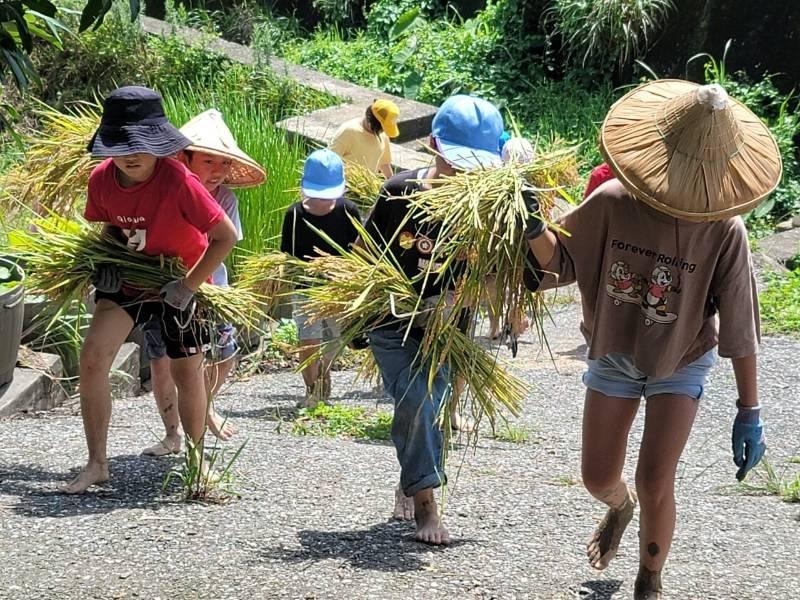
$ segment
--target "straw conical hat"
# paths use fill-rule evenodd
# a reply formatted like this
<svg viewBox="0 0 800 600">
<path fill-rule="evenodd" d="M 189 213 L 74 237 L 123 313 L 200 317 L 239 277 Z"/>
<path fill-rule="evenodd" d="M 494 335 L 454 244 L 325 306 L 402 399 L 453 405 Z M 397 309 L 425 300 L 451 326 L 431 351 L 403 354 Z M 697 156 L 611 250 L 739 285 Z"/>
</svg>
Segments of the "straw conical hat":
<svg viewBox="0 0 800 600">
<path fill-rule="evenodd" d="M 628 93 L 611 107 L 601 127 L 601 151 L 615 174 L 627 189 L 639 199 L 660 211 L 679 218 L 694 221 L 720 220 L 744 213 L 754 208 L 774 190 L 781 178 L 782 164 L 777 143 L 765 125 L 745 105 L 731 98 L 720 85 L 703 86 L 682 80 L 658 80 L 643 85 Z"/>
<path fill-rule="evenodd" d="M 253 186 L 263 183 L 267 177 L 264 168 L 240 149 L 218 110 L 210 109 L 189 120 L 180 130 L 192 143 L 186 150 L 204 152 L 230 158 L 232 162 L 231 170 L 225 182 L 229 186 L 236 187 Z"/>
</svg>

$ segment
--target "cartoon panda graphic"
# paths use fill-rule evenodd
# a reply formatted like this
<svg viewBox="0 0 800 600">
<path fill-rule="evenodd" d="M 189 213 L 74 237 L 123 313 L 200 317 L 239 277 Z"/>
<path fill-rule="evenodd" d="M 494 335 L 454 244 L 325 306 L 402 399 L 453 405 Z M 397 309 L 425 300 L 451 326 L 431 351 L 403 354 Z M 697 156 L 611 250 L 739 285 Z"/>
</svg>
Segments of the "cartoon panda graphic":
<svg viewBox="0 0 800 600">
<path fill-rule="evenodd" d="M 625 261 L 619 260 L 612 264 L 609 270 L 609 280 L 606 286 L 606 289 L 609 296 L 614 299 L 614 304 L 618 306 L 623 302 L 640 304 L 642 300 L 641 293 L 642 290 L 641 277 L 637 274 L 631 271 L 630 267 Z"/>
<path fill-rule="evenodd" d="M 677 314 L 667 312 L 668 294 L 679 291 L 673 286 L 673 276 L 671 270 L 662 264 L 653 269 L 647 286 L 647 290 L 642 300 L 642 311 L 645 317 L 645 324 L 649 326 L 654 322 L 665 324 L 671 323 L 677 319 Z"/>
</svg>

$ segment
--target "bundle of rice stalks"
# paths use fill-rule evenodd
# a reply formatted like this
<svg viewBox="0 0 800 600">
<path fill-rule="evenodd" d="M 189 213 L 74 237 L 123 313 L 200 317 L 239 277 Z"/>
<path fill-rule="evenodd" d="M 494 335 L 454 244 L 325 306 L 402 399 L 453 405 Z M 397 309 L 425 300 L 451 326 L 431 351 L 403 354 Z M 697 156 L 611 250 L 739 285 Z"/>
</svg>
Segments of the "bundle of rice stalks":
<svg viewBox="0 0 800 600">
<path fill-rule="evenodd" d="M 411 209 L 418 221 L 437 229 L 436 239 L 424 278 L 434 281 L 443 281 L 458 273 L 454 310 L 444 311 L 443 298 L 433 314 L 446 315 L 445 320 L 452 321 L 461 311 L 475 306 L 488 291 L 488 301 L 496 314 L 501 315 L 501 329 L 510 328 L 512 317 L 530 313 L 541 335 L 545 307 L 540 295 L 528 293 L 523 284 L 523 273 L 529 261 L 527 244 L 524 238 L 524 224 L 528 216 L 522 193 L 525 186 L 535 190 L 541 207 L 541 218 L 549 224 L 556 198 L 561 197 L 571 200 L 562 187 L 572 184 L 577 176 L 573 150 L 567 149 L 540 156 L 531 164 L 508 163 L 498 167 L 472 171 L 430 182 L 433 187 L 417 193 L 410 200 Z"/>
<path fill-rule="evenodd" d="M 355 203 L 363 214 L 368 212 L 376 202 L 384 179 L 378 174 L 359 164 L 348 161 L 345 164 L 345 178 L 347 185 L 345 197 Z"/>
<path fill-rule="evenodd" d="M 241 260 L 237 272 L 237 283 L 242 287 L 249 289 L 254 293 L 263 298 L 266 303 L 264 307 L 268 314 L 273 314 L 281 300 L 291 295 L 293 291 L 293 282 L 297 267 L 296 261 L 288 254 L 281 252 L 272 252 L 261 255 L 249 255 Z"/>
<path fill-rule="evenodd" d="M 179 259 L 160 256 L 148 256 L 131 250 L 125 245 L 109 235 L 92 228 L 86 222 L 52 218 L 35 220 L 36 232 L 16 231 L 9 233 L 9 245 L 12 254 L 25 264 L 28 288 L 34 293 L 51 298 L 56 316 L 67 310 L 73 301 L 80 301 L 86 294 L 94 272 L 99 265 L 116 265 L 126 286 L 141 290 L 141 299 L 156 297 L 163 284 L 186 275 L 186 270 Z M 203 283 L 196 294 L 197 303 L 196 316 L 210 324 L 231 323 L 244 327 L 256 329 L 264 313 L 265 299 L 250 289 L 238 286 L 222 287 Z"/>
<path fill-rule="evenodd" d="M 26 137 L 23 141 L 26 149 L 24 159 L 4 176 L 0 182 L 0 207 L 7 212 L 14 212 L 22 204 L 41 214 L 51 211 L 63 215 L 69 215 L 73 213 L 84 197 L 89 175 L 98 162 L 86 150 L 86 145 L 100 122 L 101 107 L 95 103 L 86 102 L 73 105 L 69 112 L 62 113 L 42 103 L 35 113 L 42 124 L 41 132 Z"/>
<path fill-rule="evenodd" d="M 324 256 L 311 260 L 299 280 L 306 288 L 303 292 L 308 300 L 306 308 L 315 319 L 336 318 L 342 330 L 342 337 L 337 342 L 339 351 L 355 337 L 387 323 L 398 322 L 411 326 L 411 319 L 423 310 L 423 302 L 415 287 L 419 282 L 408 278 L 390 255 L 385 254 L 360 225 L 356 224 L 363 244 L 349 251 L 339 248 L 340 256 Z M 426 324 L 419 364 L 427 370 L 426 375 L 430 389 L 436 374 L 443 367 L 448 368 L 451 376 L 463 378 L 480 412 L 494 421 L 504 410 L 517 416 L 526 390 L 524 384 L 504 370 L 495 357 L 478 345 L 458 327 L 457 321 L 433 313 Z M 447 404 L 442 410 L 455 409 L 455 405 Z M 330 352 L 329 346 L 319 352 Z"/>
</svg>

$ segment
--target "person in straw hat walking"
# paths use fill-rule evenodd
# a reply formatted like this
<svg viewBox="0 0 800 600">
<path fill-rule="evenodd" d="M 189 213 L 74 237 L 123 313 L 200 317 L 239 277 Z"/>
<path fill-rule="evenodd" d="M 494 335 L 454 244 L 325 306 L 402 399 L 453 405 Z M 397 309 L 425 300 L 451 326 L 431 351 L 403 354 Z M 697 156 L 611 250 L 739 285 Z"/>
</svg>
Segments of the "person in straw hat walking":
<svg viewBox="0 0 800 600">
<path fill-rule="evenodd" d="M 240 242 L 243 238 L 237 198 L 230 187 L 249 187 L 259 185 L 266 180 L 266 172 L 259 164 L 240 149 L 218 109 L 210 109 L 194 117 L 181 128 L 180 132 L 190 140 L 192 144 L 176 155 L 178 160 L 188 167 L 225 212 L 235 227 Z M 142 326 L 146 342 L 145 351 L 150 360 L 153 393 L 165 430 L 165 436 L 159 443 L 143 450 L 144 455 L 159 456 L 177 453 L 182 445 L 178 417 L 175 411 L 177 392 L 170 370 L 165 343 L 158 323 L 150 320 Z M 218 324 L 215 343 L 209 354 L 210 363 L 205 370 L 206 390 L 210 399 L 214 398 L 234 367 L 238 349 L 233 324 Z M 227 440 L 236 432 L 235 428 L 216 413 L 213 402 L 209 402 L 206 423 L 210 431 L 220 439 Z M 227 267 L 222 262 L 213 273 L 211 279 L 215 285 L 228 286 Z"/>
<path fill-rule="evenodd" d="M 640 565 L 633 592 L 636 600 L 662 599 L 662 573 L 675 528 L 674 482 L 677 465 L 689 435 L 717 348 L 719 356 L 731 358 L 738 390 L 732 430 L 732 452 L 740 482 L 760 460 L 766 448 L 757 387 L 757 349 L 760 338 L 758 304 L 746 230 L 740 215 L 754 208 L 773 191 L 780 179 L 782 166 L 776 142 L 759 119 L 717 85 L 703 86 L 680 80 L 659 80 L 637 87 L 612 106 L 601 127 L 600 149 L 615 178 L 600 185 L 579 207 L 559 220 L 568 235 L 548 230 L 539 218 L 535 194 L 526 194 L 530 214 L 525 233 L 539 269 L 528 269 L 526 281 L 530 289 L 542 290 L 577 281 L 583 299 L 583 331 L 588 344 L 587 369 L 582 379 L 587 388 L 583 420 L 582 477 L 587 490 L 609 508 L 586 548 L 591 565 L 603 570 L 614 556 L 638 502 L 641 511 L 639 539 Z M 643 396 L 646 400 L 645 423 L 633 490 L 622 476 L 629 430 Z"/>
</svg>

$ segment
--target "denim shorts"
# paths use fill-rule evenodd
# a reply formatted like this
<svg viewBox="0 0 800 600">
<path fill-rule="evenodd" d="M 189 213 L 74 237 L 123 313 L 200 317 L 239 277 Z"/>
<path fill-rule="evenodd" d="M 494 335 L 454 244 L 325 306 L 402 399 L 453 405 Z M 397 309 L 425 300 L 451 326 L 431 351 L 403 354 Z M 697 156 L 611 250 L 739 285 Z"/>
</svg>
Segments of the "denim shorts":
<svg viewBox="0 0 800 600">
<path fill-rule="evenodd" d="M 671 375 L 661 378 L 648 377 L 634 366 L 630 356 L 625 354 L 613 353 L 596 360 L 587 358 L 587 370 L 583 376 L 583 382 L 587 388 L 608 396 L 639 399 L 661 394 L 671 394 L 688 396 L 698 400 L 702 397 L 707 377 L 715 362 L 716 352 L 712 349 L 691 363 L 683 367 Z"/>
<path fill-rule="evenodd" d="M 298 339 L 302 341 L 313 340 L 331 341 L 340 337 L 340 330 L 335 319 L 318 319 L 311 322 L 311 317 L 305 311 L 305 300 L 302 295 L 296 294 L 294 300 L 293 315 L 298 331 Z"/>
</svg>

